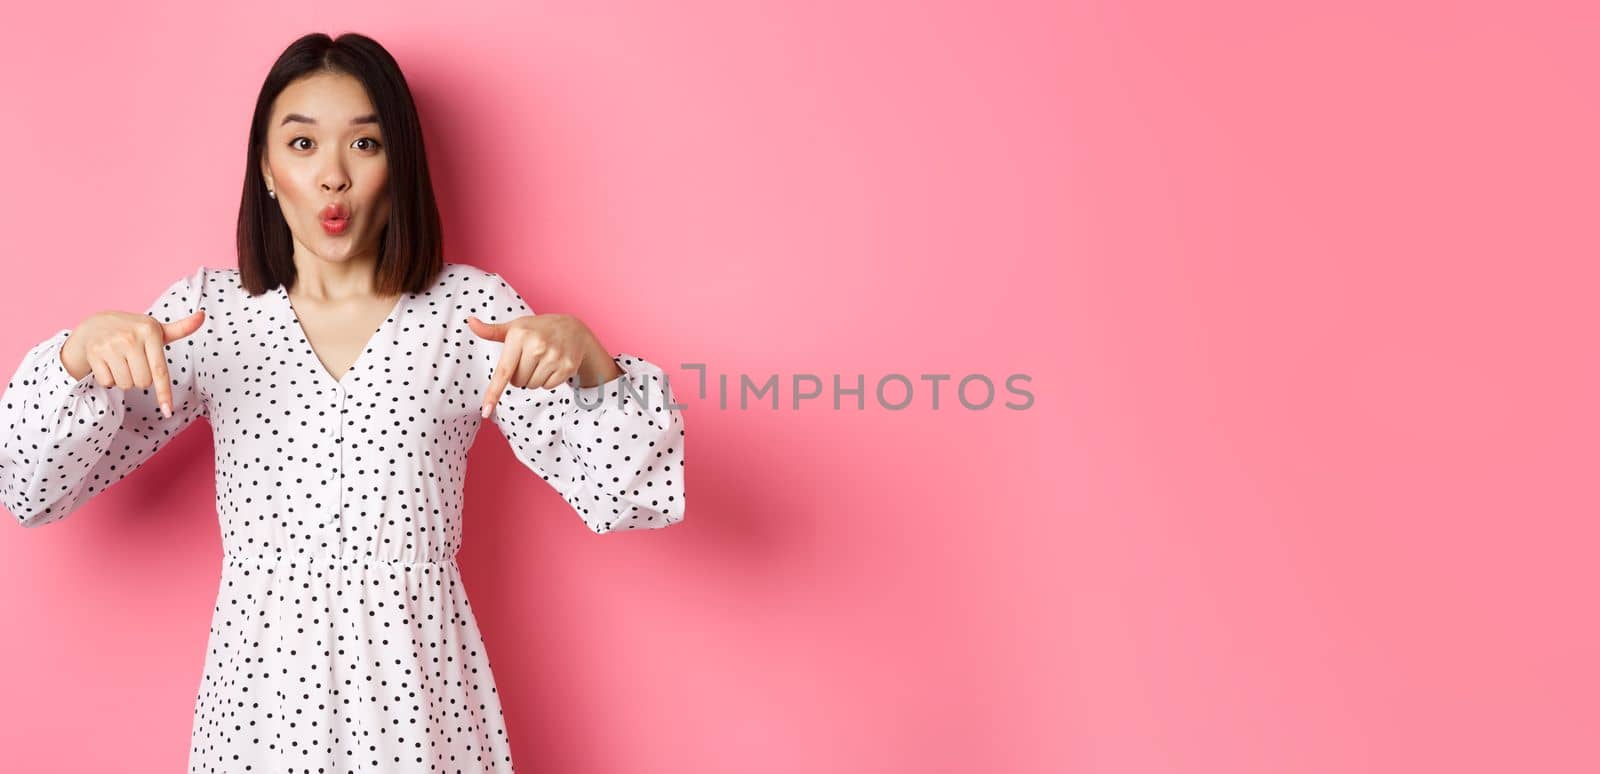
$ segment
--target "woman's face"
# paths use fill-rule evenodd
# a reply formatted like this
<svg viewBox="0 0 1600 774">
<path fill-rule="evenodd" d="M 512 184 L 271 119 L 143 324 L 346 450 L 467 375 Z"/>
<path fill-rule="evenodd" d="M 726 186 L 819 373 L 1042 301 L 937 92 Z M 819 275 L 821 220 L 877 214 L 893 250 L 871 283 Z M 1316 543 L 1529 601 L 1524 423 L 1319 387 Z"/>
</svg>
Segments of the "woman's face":
<svg viewBox="0 0 1600 774">
<path fill-rule="evenodd" d="M 346 261 L 361 256 L 376 257 L 378 240 L 389 219 L 388 170 L 383 137 L 374 109 L 361 83 L 350 75 L 321 73 L 298 80 L 284 89 L 275 100 L 266 134 L 267 140 L 261 171 L 292 232 L 297 257 L 316 257 L 332 261 Z"/>
</svg>

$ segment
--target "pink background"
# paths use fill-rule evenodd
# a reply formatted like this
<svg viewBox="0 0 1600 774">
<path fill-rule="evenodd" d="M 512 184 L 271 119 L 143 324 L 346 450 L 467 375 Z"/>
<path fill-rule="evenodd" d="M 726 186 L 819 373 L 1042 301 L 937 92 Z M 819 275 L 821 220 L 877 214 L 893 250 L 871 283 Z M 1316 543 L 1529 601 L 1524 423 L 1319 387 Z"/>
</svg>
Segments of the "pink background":
<svg viewBox="0 0 1600 774">
<path fill-rule="evenodd" d="M 518 769 L 557 772 L 1237 772 L 1596 771 L 1596 616 L 1596 408 L 1596 17 L 1590 4 L 1356 3 L 943 2 L 399 3 L 283 6 L 21 4 L 0 24 L 6 254 L 0 353 L 11 368 L 34 343 L 100 309 L 140 310 L 193 266 L 235 266 L 232 242 L 251 101 L 273 57 L 299 33 L 363 31 L 395 52 L 420 102 L 452 259 L 503 273 L 536 309 L 580 315 L 611 349 L 647 355 L 679 378 L 692 462 L 685 524 L 659 532 L 597 537 L 489 431 L 472 456 L 463 570 L 499 676 Z M 209 428 L 202 423 L 66 521 L 34 531 L 0 529 L 0 770 L 152 772 L 182 771 L 220 561 Z M 1031 410 L 929 408 L 925 391 L 911 410 L 739 409 L 694 394 L 689 362 L 729 376 L 1031 375 Z"/>
</svg>

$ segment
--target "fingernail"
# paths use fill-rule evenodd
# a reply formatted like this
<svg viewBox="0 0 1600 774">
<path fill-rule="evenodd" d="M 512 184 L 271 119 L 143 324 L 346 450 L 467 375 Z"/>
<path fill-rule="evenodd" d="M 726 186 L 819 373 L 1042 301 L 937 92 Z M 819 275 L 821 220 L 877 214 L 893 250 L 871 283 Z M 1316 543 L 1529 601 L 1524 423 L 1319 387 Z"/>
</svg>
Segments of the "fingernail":
<svg viewBox="0 0 1600 774">
<path fill-rule="evenodd" d="M 172 412 L 168 404 L 163 403 L 161 406 L 163 413 L 166 418 L 171 418 Z"/>
<path fill-rule="evenodd" d="M 482 405 L 481 414 L 483 418 L 487 418 L 489 416 L 491 407 L 489 404 Z"/>
</svg>

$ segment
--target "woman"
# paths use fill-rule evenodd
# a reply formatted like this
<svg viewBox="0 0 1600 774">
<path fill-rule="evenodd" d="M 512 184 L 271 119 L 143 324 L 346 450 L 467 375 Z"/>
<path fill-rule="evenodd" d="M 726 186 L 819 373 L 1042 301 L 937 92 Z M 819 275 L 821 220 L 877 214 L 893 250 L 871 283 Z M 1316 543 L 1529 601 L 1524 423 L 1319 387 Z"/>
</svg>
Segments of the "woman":
<svg viewBox="0 0 1600 774">
<path fill-rule="evenodd" d="M 440 229 L 418 120 L 405 79 L 389 53 L 366 36 L 311 34 L 290 45 L 267 75 L 253 117 L 238 234 L 239 268 L 200 267 L 168 288 L 143 315 L 105 311 L 51 337 L 29 351 L 0 398 L 0 478 L 5 504 L 26 528 L 53 523 L 131 472 L 199 416 L 212 424 L 224 565 L 192 727 L 190 772 L 292 771 L 511 772 L 512 760 L 493 676 L 454 558 L 460 545 L 466 456 L 482 421 L 491 416 L 522 463 L 550 483 L 595 533 L 668 526 L 683 519 L 683 422 L 659 367 L 626 353 L 611 357 L 586 324 L 567 314 L 533 314 L 516 291 L 494 273 L 442 259 Z"/>
</svg>

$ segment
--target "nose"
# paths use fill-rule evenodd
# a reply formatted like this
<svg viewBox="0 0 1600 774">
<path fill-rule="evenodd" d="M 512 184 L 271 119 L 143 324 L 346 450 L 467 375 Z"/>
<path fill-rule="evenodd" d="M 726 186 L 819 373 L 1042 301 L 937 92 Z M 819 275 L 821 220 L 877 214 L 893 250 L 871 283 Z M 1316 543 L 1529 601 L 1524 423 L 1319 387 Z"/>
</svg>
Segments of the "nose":
<svg viewBox="0 0 1600 774">
<path fill-rule="evenodd" d="M 352 184 L 345 170 L 342 160 L 338 159 L 335 154 L 330 163 L 323 164 L 318 177 L 319 187 L 325 192 L 343 192 Z"/>
</svg>

